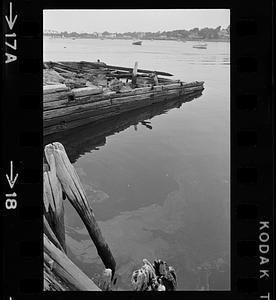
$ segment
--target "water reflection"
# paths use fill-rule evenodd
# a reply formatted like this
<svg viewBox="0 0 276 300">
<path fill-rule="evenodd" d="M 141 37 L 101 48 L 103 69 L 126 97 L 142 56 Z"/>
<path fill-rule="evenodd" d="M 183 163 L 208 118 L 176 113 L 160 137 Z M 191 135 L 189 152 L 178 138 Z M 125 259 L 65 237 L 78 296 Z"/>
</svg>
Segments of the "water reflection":
<svg viewBox="0 0 276 300">
<path fill-rule="evenodd" d="M 100 227 L 111 249 L 117 264 L 118 287 L 122 290 L 130 290 L 130 278 L 133 271 L 141 266 L 142 259 L 146 258 L 152 261 L 156 258 L 164 259 L 177 270 L 178 290 L 221 290 L 229 289 L 229 199 L 227 184 L 223 181 L 225 174 L 224 157 L 207 151 L 198 151 L 205 146 L 203 137 L 193 132 L 183 120 L 183 114 L 178 115 L 179 110 L 169 111 L 175 108 L 180 108 L 183 104 L 201 96 L 201 92 L 189 96 L 131 111 L 102 122 L 92 124 L 44 138 L 44 144 L 57 140 L 64 144 L 70 160 L 74 163 L 86 191 L 88 200 L 93 208 Z M 97 254 L 95 247 L 81 221 L 66 201 L 65 206 L 66 239 L 70 258 L 90 277 L 94 277 L 103 270 L 103 265 Z M 120 137 L 115 144 L 106 143 L 107 137 L 119 133 Z M 200 147 L 193 144 L 193 137 L 201 141 Z M 161 123 L 157 115 L 168 114 Z M 183 134 L 184 129 L 188 130 L 188 134 Z M 201 117 L 196 108 L 196 116 Z M 203 97 L 193 103 L 199 103 Z M 131 134 L 132 127 L 136 134 Z M 212 171 L 216 165 L 216 172 Z M 189 145 L 193 146 L 190 151 Z"/>
<path fill-rule="evenodd" d="M 138 130 L 138 123 L 149 129 L 152 129 L 151 123 L 147 121 L 155 116 L 167 113 L 170 110 L 174 108 L 180 108 L 185 102 L 189 102 L 201 96 L 203 92 L 197 92 L 186 96 L 178 97 L 168 102 L 157 103 L 150 106 L 130 111 L 114 117 L 105 120 L 55 134 L 44 137 L 44 145 L 57 141 L 61 142 L 64 146 L 71 162 L 74 163 L 80 156 L 93 150 L 97 150 L 106 144 L 106 137 L 124 130 L 131 126 L 134 126 L 134 130 Z"/>
</svg>

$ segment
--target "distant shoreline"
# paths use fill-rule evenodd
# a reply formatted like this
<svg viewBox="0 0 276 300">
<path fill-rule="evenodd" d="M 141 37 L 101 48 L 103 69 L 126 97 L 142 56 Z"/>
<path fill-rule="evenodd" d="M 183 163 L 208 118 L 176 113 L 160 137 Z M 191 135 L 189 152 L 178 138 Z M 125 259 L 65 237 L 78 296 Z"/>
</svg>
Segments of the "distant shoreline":
<svg viewBox="0 0 276 300">
<path fill-rule="evenodd" d="M 141 39 L 139 40 L 146 41 L 169 41 L 184 42 L 188 41 L 197 42 L 230 42 L 230 39 L 188 39 L 184 40 L 170 39 Z M 82 39 L 101 40 L 127 40 L 131 41 L 134 39 L 126 38 L 97 38 L 79 37 L 66 37 L 60 38 L 62 37 L 56 37 L 52 38 L 52 37 L 47 35 L 43 35 L 43 38 L 54 39 L 70 39 L 75 40 Z"/>
</svg>

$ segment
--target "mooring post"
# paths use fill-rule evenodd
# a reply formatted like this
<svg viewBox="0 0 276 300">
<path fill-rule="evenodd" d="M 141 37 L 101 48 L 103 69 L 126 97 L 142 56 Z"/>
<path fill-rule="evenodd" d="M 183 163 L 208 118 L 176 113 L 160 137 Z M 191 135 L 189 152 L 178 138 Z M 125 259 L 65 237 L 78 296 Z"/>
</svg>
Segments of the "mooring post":
<svg viewBox="0 0 276 300">
<path fill-rule="evenodd" d="M 156 72 L 154 74 L 153 80 L 154 78 L 154 84 L 155 86 L 159 85 L 158 78 Z"/>
<path fill-rule="evenodd" d="M 136 85 L 137 74 L 138 66 L 138 62 L 135 62 L 135 63 L 132 74 L 132 86 L 135 87 Z"/>
</svg>

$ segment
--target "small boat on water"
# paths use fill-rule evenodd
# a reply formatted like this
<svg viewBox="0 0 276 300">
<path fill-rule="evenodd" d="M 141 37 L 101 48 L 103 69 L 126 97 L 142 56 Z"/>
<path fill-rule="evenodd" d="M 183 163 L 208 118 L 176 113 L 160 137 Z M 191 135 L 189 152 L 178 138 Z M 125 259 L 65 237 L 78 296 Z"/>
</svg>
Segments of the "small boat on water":
<svg viewBox="0 0 276 300">
<path fill-rule="evenodd" d="M 200 43 L 192 46 L 194 47 L 192 48 L 203 49 L 207 49 L 207 43 Z"/>
<path fill-rule="evenodd" d="M 142 41 L 136 41 L 131 44 L 135 45 L 142 45 Z"/>
</svg>

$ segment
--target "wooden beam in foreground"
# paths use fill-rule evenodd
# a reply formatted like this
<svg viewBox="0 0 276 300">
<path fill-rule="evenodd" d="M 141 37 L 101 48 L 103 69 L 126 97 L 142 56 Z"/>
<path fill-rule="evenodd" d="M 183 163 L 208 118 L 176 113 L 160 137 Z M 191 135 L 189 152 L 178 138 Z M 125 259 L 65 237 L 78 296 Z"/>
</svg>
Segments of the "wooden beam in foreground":
<svg viewBox="0 0 276 300">
<path fill-rule="evenodd" d="M 103 262 L 106 268 L 110 268 L 112 271 L 112 277 L 114 276 L 116 265 L 115 261 L 108 245 L 103 237 L 100 229 L 97 223 L 92 209 L 88 203 L 85 192 L 81 184 L 79 177 L 74 168 L 70 162 L 63 146 L 61 143 L 55 142 L 55 143 L 46 145 L 44 150 L 46 159 L 50 166 L 54 157 L 56 174 L 59 182 L 60 182 L 62 189 L 71 203 L 78 213 L 85 225 L 91 238 L 95 245 L 99 255 Z"/>
<path fill-rule="evenodd" d="M 52 273 L 58 278 L 65 282 L 65 283 L 71 290 L 80 291 L 101 291 L 101 289 L 85 274 L 68 258 L 66 254 L 55 246 L 48 238 L 44 233 L 44 260 L 45 264 L 44 273 L 44 280 L 51 280 L 51 283 L 56 285 L 55 280 L 51 274 Z M 59 283 L 59 288 L 64 291 L 63 285 Z"/>
</svg>

